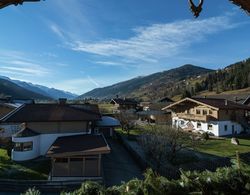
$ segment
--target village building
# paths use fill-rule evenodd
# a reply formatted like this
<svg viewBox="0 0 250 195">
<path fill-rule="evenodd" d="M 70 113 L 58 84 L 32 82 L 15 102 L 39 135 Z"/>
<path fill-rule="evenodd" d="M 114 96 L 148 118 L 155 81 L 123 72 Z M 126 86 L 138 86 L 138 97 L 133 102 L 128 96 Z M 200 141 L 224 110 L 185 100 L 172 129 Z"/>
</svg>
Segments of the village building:
<svg viewBox="0 0 250 195">
<path fill-rule="evenodd" d="M 110 149 L 106 141 L 103 136 L 104 135 L 98 134 L 90 134 L 88 135 L 77 135 L 60 137 L 56 139 L 47 152 L 46 156 L 51 158 L 52 166 L 51 170 L 50 179 L 53 180 L 72 179 L 81 177 L 88 178 L 102 179 L 101 166 L 101 158 L 102 154 L 106 154 L 110 152 Z"/>
<path fill-rule="evenodd" d="M 212 135 L 219 136 L 224 136 L 233 135 L 249 131 L 250 127 L 248 123 L 249 119 L 247 114 L 250 109 L 250 107 L 245 105 L 239 104 L 225 99 L 203 98 L 186 98 L 181 100 L 163 108 L 163 110 L 170 109 L 172 110 L 172 126 L 179 128 L 189 131 L 196 131 L 207 132 Z"/>
<path fill-rule="evenodd" d="M 61 179 L 64 177 L 101 177 L 101 155 L 111 152 L 109 146 L 103 134 L 110 136 L 113 134 L 113 128 L 119 125 L 119 121 L 110 117 L 108 118 L 101 116 L 97 105 L 87 104 L 67 104 L 62 101 L 57 104 L 25 104 L 15 110 L 3 118 L 1 120 L 1 124 L 19 124 L 21 130 L 16 133 L 12 136 L 13 147 L 11 157 L 15 161 L 24 161 L 34 159 L 43 156 L 51 157 L 52 165 L 51 178 L 57 179 Z M 109 129 L 108 134 L 103 128 Z"/>
<path fill-rule="evenodd" d="M 138 102 L 136 100 L 127 98 L 115 98 L 110 101 L 111 102 L 109 103 L 114 105 L 114 112 L 117 112 L 127 110 L 136 110 L 138 107 Z"/>
</svg>

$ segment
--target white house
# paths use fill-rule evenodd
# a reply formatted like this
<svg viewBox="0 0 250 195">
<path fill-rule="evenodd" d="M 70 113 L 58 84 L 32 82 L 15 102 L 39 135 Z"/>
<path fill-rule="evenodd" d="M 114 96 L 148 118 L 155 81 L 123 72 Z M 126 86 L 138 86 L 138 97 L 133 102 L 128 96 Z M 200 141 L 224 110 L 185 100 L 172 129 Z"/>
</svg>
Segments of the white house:
<svg viewBox="0 0 250 195">
<path fill-rule="evenodd" d="M 223 99 L 207 98 L 185 98 L 166 107 L 162 110 L 168 109 L 172 109 L 172 125 L 183 129 L 189 131 L 199 131 L 208 132 L 213 135 L 218 136 L 225 136 L 238 134 L 244 131 L 248 131 L 250 128 L 248 124 L 247 112 L 250 110 L 250 107 L 245 105 L 240 104 L 227 100 Z"/>
</svg>

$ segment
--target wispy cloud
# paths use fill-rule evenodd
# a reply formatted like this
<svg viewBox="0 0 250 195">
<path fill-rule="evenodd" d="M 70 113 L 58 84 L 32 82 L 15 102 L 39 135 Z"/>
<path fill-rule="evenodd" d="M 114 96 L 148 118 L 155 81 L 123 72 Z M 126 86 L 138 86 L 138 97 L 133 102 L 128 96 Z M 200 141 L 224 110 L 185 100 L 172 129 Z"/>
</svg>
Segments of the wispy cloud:
<svg viewBox="0 0 250 195">
<path fill-rule="evenodd" d="M 232 22 L 230 16 L 224 16 L 214 17 L 201 20 L 186 20 L 163 24 L 155 24 L 145 27 L 140 27 L 133 29 L 135 35 L 127 39 L 111 39 L 94 42 L 87 42 L 76 40 L 71 40 L 72 44 L 70 49 L 77 51 L 93 54 L 104 57 L 119 57 L 120 60 L 136 62 L 157 63 L 161 59 L 171 57 L 179 54 L 186 49 L 192 44 L 206 40 L 206 35 L 210 35 L 218 32 L 237 27 L 238 24 Z M 109 63 L 103 62 L 101 63 L 106 65 Z"/>
<path fill-rule="evenodd" d="M 120 66 L 124 64 L 118 62 L 112 61 L 96 61 L 93 63 L 98 64 L 99 64 L 107 66 Z"/>
<path fill-rule="evenodd" d="M 52 88 L 53 87 L 60 89 L 63 89 L 80 95 L 81 94 L 91 90 L 92 89 L 100 86 L 97 81 L 92 78 L 93 77 L 87 76 L 87 78 L 79 78 L 66 80 L 62 81 L 52 84 Z"/>
<path fill-rule="evenodd" d="M 55 24 L 50 24 L 49 26 L 53 33 L 54 32 L 59 38 L 64 39 L 65 39 L 65 36 L 63 32 L 60 28 L 60 27 Z"/>
<path fill-rule="evenodd" d="M 100 84 L 90 76 L 87 77 L 90 82 L 93 83 L 96 87 L 100 87 Z"/>
<path fill-rule="evenodd" d="M 41 63 L 39 60 L 30 59 L 28 54 L 23 53 L 25 52 L 13 51 L 1 50 L 0 53 L 1 54 L 0 61 L 0 74 L 8 74 L 8 76 L 25 76 L 38 77 L 42 77 L 46 76 L 50 74 L 50 70 L 43 65 Z"/>
</svg>

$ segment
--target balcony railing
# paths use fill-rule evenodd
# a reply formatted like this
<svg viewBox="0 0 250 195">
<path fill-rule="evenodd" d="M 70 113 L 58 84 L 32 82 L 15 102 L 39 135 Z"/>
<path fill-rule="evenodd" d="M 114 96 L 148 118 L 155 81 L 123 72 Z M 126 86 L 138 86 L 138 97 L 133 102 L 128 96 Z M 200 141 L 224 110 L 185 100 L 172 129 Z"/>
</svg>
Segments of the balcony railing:
<svg viewBox="0 0 250 195">
<path fill-rule="evenodd" d="M 188 114 L 184 113 L 180 113 L 176 115 L 179 116 L 177 117 L 188 120 L 201 121 L 207 122 L 209 120 L 209 116 L 207 115 L 200 115 Z"/>
</svg>

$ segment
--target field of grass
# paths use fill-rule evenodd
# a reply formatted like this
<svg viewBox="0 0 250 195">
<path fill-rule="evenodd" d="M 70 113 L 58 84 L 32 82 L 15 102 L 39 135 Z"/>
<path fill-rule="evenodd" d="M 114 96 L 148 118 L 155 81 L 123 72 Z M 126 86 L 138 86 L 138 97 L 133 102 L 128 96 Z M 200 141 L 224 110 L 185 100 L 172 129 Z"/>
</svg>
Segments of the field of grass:
<svg viewBox="0 0 250 195">
<path fill-rule="evenodd" d="M 111 104 L 106 103 L 104 104 L 103 102 L 102 104 L 98 104 L 98 106 L 100 110 L 101 113 L 104 114 L 108 114 L 113 113 L 114 106 Z"/>
<path fill-rule="evenodd" d="M 236 155 L 236 151 L 238 151 L 240 154 L 245 153 L 250 153 L 250 138 L 240 138 L 239 141 L 240 145 L 236 146 L 238 145 L 231 144 L 231 139 L 229 138 L 222 139 L 224 140 L 211 139 L 207 141 L 202 145 L 198 146 L 196 149 L 201 152 L 202 152 L 219 156 L 224 157 L 233 157 L 233 159 Z"/>
<path fill-rule="evenodd" d="M 3 149 L 0 149 L 0 179 L 10 179 L 31 180 L 47 180 L 49 171 L 50 171 L 50 161 L 46 159 L 42 160 L 36 160 L 25 162 L 20 163 L 12 161 L 8 155 L 7 156 L 7 151 Z"/>
</svg>

